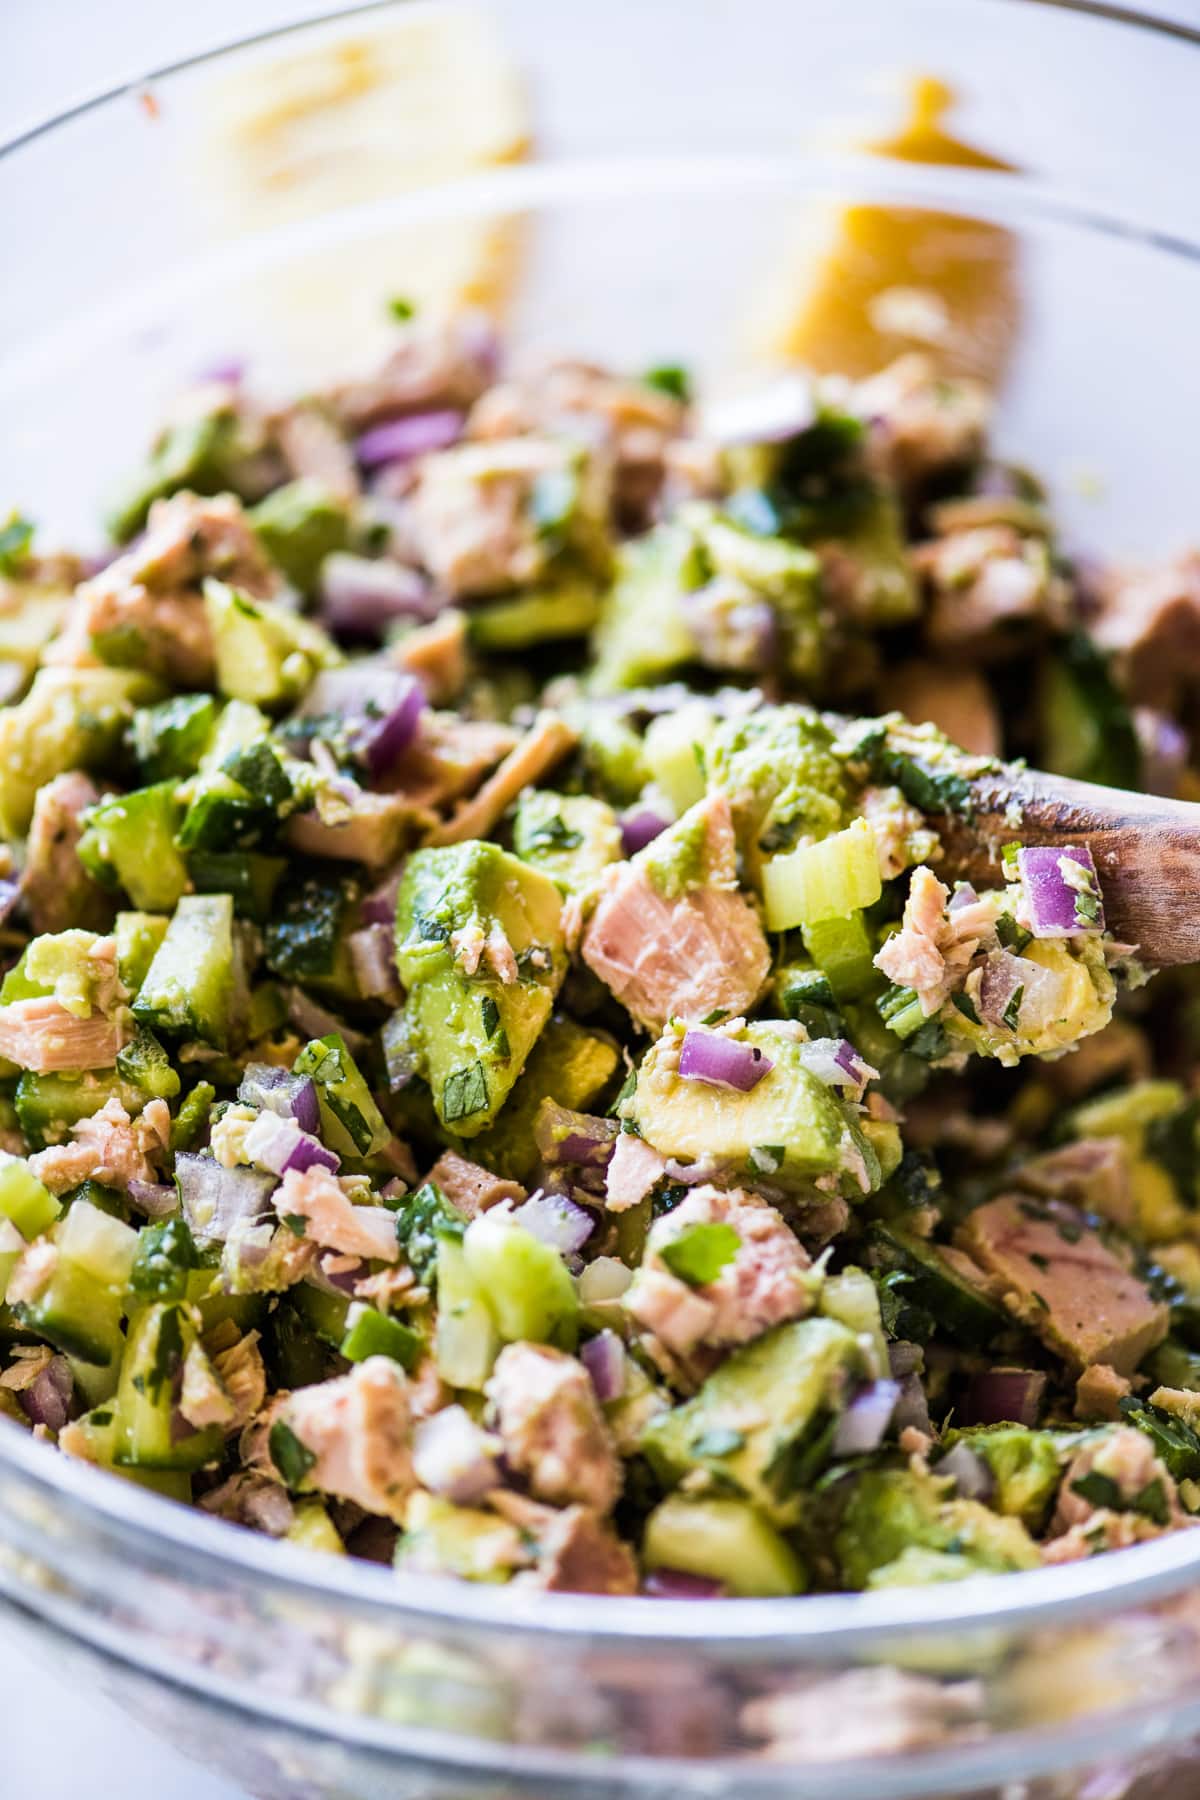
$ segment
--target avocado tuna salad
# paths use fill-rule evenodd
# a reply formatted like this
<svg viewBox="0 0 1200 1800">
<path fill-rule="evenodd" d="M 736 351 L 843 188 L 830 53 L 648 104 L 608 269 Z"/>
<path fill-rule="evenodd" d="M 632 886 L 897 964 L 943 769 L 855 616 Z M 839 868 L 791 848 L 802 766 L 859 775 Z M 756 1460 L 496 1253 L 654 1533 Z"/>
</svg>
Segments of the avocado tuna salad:
<svg viewBox="0 0 1200 1800">
<path fill-rule="evenodd" d="M 1190 1526 L 1200 1515 L 1200 989 L 1193 969 L 1151 973 L 1106 924 L 1104 876 L 1084 844 L 1023 845 L 1017 808 L 995 886 L 953 880 L 942 837 L 998 758 L 1155 793 L 1200 794 L 1189 760 L 1200 692 L 1200 564 L 1102 569 L 1059 544 L 1037 479 L 988 450 L 989 395 L 915 355 L 860 383 L 789 375 L 736 401 L 699 403 L 679 367 L 629 376 L 570 361 L 502 369 L 496 337 L 476 316 L 398 319 L 392 353 L 375 375 L 279 407 L 232 368 L 188 391 L 113 505 L 110 550 L 90 559 L 53 548 L 17 513 L 0 530 L 0 1439 L 22 1428 L 121 1479 L 290 1544 L 472 1581 L 613 1594 L 766 1596 L 937 1583 L 1076 1560 Z"/>
</svg>

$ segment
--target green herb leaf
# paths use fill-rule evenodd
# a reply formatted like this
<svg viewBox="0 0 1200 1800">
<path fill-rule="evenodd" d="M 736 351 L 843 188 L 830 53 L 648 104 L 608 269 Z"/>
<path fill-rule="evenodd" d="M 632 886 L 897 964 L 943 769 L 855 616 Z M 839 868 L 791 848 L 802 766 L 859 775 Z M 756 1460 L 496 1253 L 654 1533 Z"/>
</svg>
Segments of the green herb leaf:
<svg viewBox="0 0 1200 1800">
<path fill-rule="evenodd" d="M 951 995 L 951 1001 L 956 1010 L 972 1023 L 978 1025 L 980 1021 L 976 1007 L 970 996 L 963 992 L 959 992 Z"/>
<path fill-rule="evenodd" d="M 1017 1032 L 1021 1005 L 1024 993 L 1024 984 L 1020 984 L 1012 993 L 1002 1013 L 1002 1022 L 1012 1032 Z"/>
<path fill-rule="evenodd" d="M 1122 1508 L 1122 1498 L 1119 1486 L 1112 1477 L 1094 1469 L 1070 1482 L 1071 1490 L 1093 1505 L 1107 1510 L 1118 1510 Z"/>
<path fill-rule="evenodd" d="M 397 1238 L 417 1279 L 425 1286 L 432 1286 L 435 1277 L 438 1244 L 441 1237 L 461 1241 L 467 1225 L 466 1217 L 445 1198 L 436 1184 L 428 1182 L 403 1201 L 396 1215 Z"/>
<path fill-rule="evenodd" d="M 662 1246 L 658 1253 L 663 1263 L 677 1278 L 694 1287 L 704 1286 L 716 1279 L 722 1271 L 736 1256 L 741 1246 L 741 1238 L 731 1226 L 723 1222 L 697 1224 L 689 1227 L 677 1237 Z"/>
<path fill-rule="evenodd" d="M 1018 924 L 1014 917 L 1009 912 L 1001 912 L 996 919 L 996 935 L 1001 946 L 1014 954 L 1019 954 L 1032 941 L 1032 934 Z"/>
<path fill-rule="evenodd" d="M 477 1060 L 471 1064 L 452 1072 L 446 1079 L 443 1092 L 443 1117 L 446 1124 L 471 1116 L 487 1107 L 489 1099 L 486 1076 L 482 1062 Z"/>
<path fill-rule="evenodd" d="M 129 1280 L 131 1293 L 149 1301 L 173 1301 L 182 1299 L 186 1294 L 189 1272 L 201 1268 L 201 1259 L 187 1223 L 180 1215 L 141 1229 L 137 1249 Z"/>
<path fill-rule="evenodd" d="M 271 1460 L 287 1487 L 293 1491 L 299 1488 L 306 1476 L 316 1463 L 316 1455 L 302 1442 L 285 1420 L 277 1420 L 270 1430 L 268 1445 Z"/>
<path fill-rule="evenodd" d="M 30 552 L 35 528 L 33 523 L 15 511 L 0 528 L 0 574 L 7 576 L 15 575 Z"/>
<path fill-rule="evenodd" d="M 646 371 L 642 378 L 644 384 L 677 399 L 686 404 L 691 400 L 691 380 L 688 372 L 682 365 L 664 364 L 655 366 Z"/>
<path fill-rule="evenodd" d="M 298 1238 L 304 1238 L 307 1234 L 307 1219 L 305 1215 L 290 1213 L 281 1215 L 283 1224 Z"/>
<path fill-rule="evenodd" d="M 387 311 L 394 320 L 401 322 L 407 322 L 414 317 L 416 310 L 415 304 L 408 298 L 400 295 L 390 296 L 387 302 Z"/>
</svg>

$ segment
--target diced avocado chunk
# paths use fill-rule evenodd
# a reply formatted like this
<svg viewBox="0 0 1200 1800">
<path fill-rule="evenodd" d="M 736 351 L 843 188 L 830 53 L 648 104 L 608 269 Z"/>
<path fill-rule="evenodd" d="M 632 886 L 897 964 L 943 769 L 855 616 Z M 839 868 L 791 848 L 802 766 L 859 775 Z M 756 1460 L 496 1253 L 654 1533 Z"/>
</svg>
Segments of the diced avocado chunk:
<svg viewBox="0 0 1200 1800">
<path fill-rule="evenodd" d="M 549 1018 L 495 1125 L 471 1141 L 470 1156 L 508 1179 L 524 1181 L 536 1167 L 539 1155 L 533 1132 L 538 1110 L 546 1099 L 573 1111 L 589 1111 L 606 1091 L 620 1064 L 620 1053 L 612 1038 L 589 1031 L 561 1013 Z"/>
<path fill-rule="evenodd" d="M 165 915 L 127 911 L 117 914 L 114 929 L 120 980 L 129 992 L 135 994 L 141 985 L 166 932 L 169 922 Z"/>
<path fill-rule="evenodd" d="M 185 778 L 197 769 L 212 736 L 217 721 L 218 703 L 210 694 L 187 694 L 176 696 L 153 707 L 140 708 L 134 713 L 129 732 L 130 744 L 145 781 L 152 783 Z"/>
<path fill-rule="evenodd" d="M 648 1051 L 638 1071 L 636 1089 L 625 1109 L 647 1143 L 665 1156 L 687 1160 L 710 1158 L 732 1164 L 750 1180 L 767 1175 L 776 1184 L 803 1184 L 818 1175 L 835 1174 L 850 1194 L 879 1187 L 882 1172 L 878 1155 L 853 1114 L 804 1063 L 803 1046 L 779 1026 L 766 1022 L 747 1025 L 738 1039 L 759 1050 L 772 1066 L 747 1094 L 679 1076 L 678 1067 L 681 1031 L 673 1027 Z"/>
<path fill-rule="evenodd" d="M 22 1159 L 5 1154 L 0 1160 L 0 1216 L 11 1222 L 26 1240 L 30 1241 L 48 1229 L 61 1213 L 61 1202 L 49 1192 Z"/>
<path fill-rule="evenodd" d="M 28 830 L 37 790 L 68 769 L 99 767 L 118 747 L 126 724 L 136 704 L 156 697 L 156 684 L 151 677 L 129 669 L 52 667 L 40 670 L 20 704 L 0 710 L 0 832 L 10 839 L 22 837 Z"/>
<path fill-rule="evenodd" d="M 999 1513 L 1020 1518 L 1031 1531 L 1040 1531 L 1058 1486 L 1063 1466 L 1078 1433 L 1041 1431 L 1015 1424 L 1001 1424 L 948 1432 L 942 1440 L 947 1451 L 962 1443 L 985 1463 L 995 1484 L 988 1503 Z"/>
<path fill-rule="evenodd" d="M 580 750 L 591 779 L 606 797 L 616 805 L 629 805 L 636 801 L 651 778 L 642 738 L 626 719 L 602 706 L 594 706 L 582 711 L 580 716 L 571 718 L 581 734 Z"/>
<path fill-rule="evenodd" d="M 363 1158 L 381 1151 L 391 1140 L 391 1132 L 340 1033 L 333 1032 L 310 1042 L 295 1060 L 294 1073 L 311 1076 L 317 1090 L 324 1141 L 341 1156 Z"/>
<path fill-rule="evenodd" d="M 75 927 L 61 932 L 44 934 L 30 942 L 17 965 L 6 975 L 0 991 L 0 1002 L 38 996 L 51 996 L 71 1014 L 80 1018 L 88 1018 L 96 1010 L 106 977 L 94 955 L 101 941 L 94 933 Z"/>
<path fill-rule="evenodd" d="M 790 1544 L 754 1507 L 743 1501 L 723 1498 L 687 1498 L 672 1494 L 647 1518 L 641 1556 L 647 1569 L 667 1568 L 721 1582 L 730 1595 L 780 1597 L 802 1593 L 807 1585 L 804 1568 Z"/>
<path fill-rule="evenodd" d="M 328 555 L 348 548 L 352 531 L 348 502 L 313 477 L 302 477 L 276 489 L 254 507 L 249 516 L 262 547 L 294 587 L 308 594 L 315 589 L 322 562 Z"/>
<path fill-rule="evenodd" d="M 789 674 L 800 680 L 809 680 L 820 671 L 824 649 L 819 616 L 819 562 L 811 550 L 780 537 L 753 532 L 706 504 L 693 504 L 686 509 L 686 520 L 694 530 L 707 575 L 735 584 L 750 599 L 767 600 L 772 610 L 779 641 L 777 655 Z"/>
<path fill-rule="evenodd" d="M 905 1298 L 931 1315 L 954 1340 L 970 1347 L 986 1349 L 995 1345 L 997 1338 L 1012 1326 L 1008 1314 L 982 1291 L 982 1286 L 973 1285 L 939 1248 L 893 1222 L 878 1222 L 871 1227 L 870 1239 L 876 1261 L 884 1270 L 901 1272 L 906 1277 Z"/>
<path fill-rule="evenodd" d="M 585 577 L 569 575 L 559 581 L 542 585 L 512 598 L 499 599 L 474 607 L 468 615 L 468 630 L 471 643 L 485 654 L 499 654 L 523 651 L 541 643 L 586 636 L 594 626 L 600 613 L 600 597 L 595 583 Z"/>
<path fill-rule="evenodd" d="M 397 899 L 397 969 L 408 992 L 406 1012 L 419 1071 L 430 1086 L 440 1123 L 463 1137 L 474 1137 L 494 1122 L 550 1014 L 568 964 L 561 922 L 562 900 L 552 880 L 489 842 L 471 841 L 458 845 L 418 851 L 409 860 Z M 504 982 L 488 960 L 488 939 L 514 958 L 518 979 Z M 475 974 L 468 974 L 463 961 L 479 951 Z"/>
<path fill-rule="evenodd" d="M 278 706 L 301 697 L 320 669 L 335 666 L 342 658 L 333 643 L 320 628 L 278 604 L 249 598 L 226 584 L 210 578 L 205 584 L 205 605 L 214 640 L 217 685 L 221 695 L 259 705 Z"/>
<path fill-rule="evenodd" d="M 506 1581 L 523 1556 L 520 1537 L 510 1522 L 485 1509 L 461 1506 L 420 1490 L 409 1499 L 405 1517 L 405 1529 L 396 1547 L 396 1568 L 414 1573 L 451 1575 L 460 1579 L 494 1583 Z"/>
<path fill-rule="evenodd" d="M 189 886 L 187 868 L 175 844 L 178 807 L 175 782 L 170 780 L 123 795 L 108 797 L 89 809 L 84 819 L 85 828 L 76 850 L 86 870 L 106 887 L 123 888 L 137 908 L 147 911 L 170 911 Z"/>
<path fill-rule="evenodd" d="M 582 892 L 589 888 L 605 867 L 622 857 L 622 837 L 613 811 L 605 802 L 586 795 L 563 795 L 543 790 L 531 790 L 521 798 L 513 826 L 513 847 L 518 858 L 545 873 L 567 893 Z"/>
<path fill-rule="evenodd" d="M 815 711 L 799 705 L 769 708 L 721 723 L 715 730 L 705 754 L 709 790 L 728 796 L 747 870 L 756 881 L 765 858 L 792 849 L 800 839 L 824 838 L 842 829 L 848 816 L 849 792 L 843 765 L 834 750 L 834 733 Z"/>
<path fill-rule="evenodd" d="M 228 895 L 183 896 L 178 905 L 132 1006 L 135 1018 L 150 1029 L 174 1037 L 195 1037 L 220 1049 L 228 1048 L 235 1009 L 237 988 L 232 899 Z"/>
<path fill-rule="evenodd" d="M 691 533 L 675 524 L 661 525 L 642 537 L 626 543 L 620 551 L 615 583 L 605 602 L 593 639 L 594 667 L 590 684 L 599 693 L 656 682 L 693 659 L 696 650 L 681 607 L 681 596 L 702 584 L 705 575 Z"/>
<path fill-rule="evenodd" d="M 718 1493 L 738 1495 L 754 1503 L 773 1524 L 785 1526 L 796 1522 L 803 1504 L 802 1490 L 819 1474 L 827 1461 L 838 1414 L 854 1381 L 866 1370 L 857 1336 L 835 1320 L 816 1317 L 781 1325 L 728 1357 L 690 1400 L 651 1420 L 642 1437 L 642 1449 L 659 1479 L 671 1488 L 701 1470 Z"/>
<path fill-rule="evenodd" d="M 914 1556 L 918 1550 L 958 1560 L 963 1574 L 1013 1571 L 1041 1566 L 1040 1552 L 1018 1517 L 1002 1517 L 978 1501 L 949 1498 L 951 1482 L 907 1468 L 868 1469 L 856 1477 L 834 1541 L 844 1583 L 852 1589 L 913 1583 L 923 1580 L 953 1578 L 960 1571 Z"/>
<path fill-rule="evenodd" d="M 247 498 L 262 487 L 261 445 L 252 440 L 234 405 L 224 402 L 179 420 L 160 433 L 143 468 L 127 478 L 108 512 L 108 527 L 115 540 L 123 543 L 141 530 L 154 501 L 186 488 L 199 495 L 214 495 L 230 490 Z"/>
</svg>

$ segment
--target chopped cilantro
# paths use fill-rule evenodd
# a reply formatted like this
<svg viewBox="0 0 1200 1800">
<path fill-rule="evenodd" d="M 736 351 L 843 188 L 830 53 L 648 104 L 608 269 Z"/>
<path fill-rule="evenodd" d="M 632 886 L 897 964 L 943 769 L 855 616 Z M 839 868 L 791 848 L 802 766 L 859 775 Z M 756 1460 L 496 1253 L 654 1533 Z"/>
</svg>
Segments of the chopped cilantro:
<svg viewBox="0 0 1200 1800">
<path fill-rule="evenodd" d="M 688 372 L 682 365 L 664 364 L 654 366 L 646 371 L 642 378 L 645 385 L 664 393 L 685 403 L 691 400 L 691 380 Z"/>
<path fill-rule="evenodd" d="M 0 574 L 7 576 L 16 574 L 21 563 L 29 556 L 35 529 L 33 523 L 15 511 L 0 528 Z"/>
<path fill-rule="evenodd" d="M 691 1225 L 677 1237 L 662 1246 L 659 1255 L 670 1272 L 691 1287 L 703 1286 L 715 1280 L 738 1253 L 741 1241 L 736 1231 L 724 1221 Z"/>
<path fill-rule="evenodd" d="M 288 1489 L 297 1490 L 316 1462 L 316 1455 L 302 1441 L 284 1420 L 277 1420 L 271 1428 L 268 1443 L 270 1458 Z"/>
<path fill-rule="evenodd" d="M 1001 912 L 996 919 L 996 935 L 1001 946 L 1014 954 L 1018 954 L 1031 942 L 1032 934 L 1018 924 L 1014 917 L 1009 912 Z"/>
<path fill-rule="evenodd" d="M 486 1035 L 489 1039 L 494 1037 L 500 1025 L 500 1011 L 496 1000 L 490 995 L 485 995 L 481 1002 L 481 1015 L 483 1027 Z"/>
<path fill-rule="evenodd" d="M 485 1109 L 489 1102 L 486 1075 L 481 1060 L 476 1061 L 452 1072 L 446 1079 L 443 1092 L 443 1117 L 447 1124 L 473 1115 Z"/>
<path fill-rule="evenodd" d="M 307 1218 L 303 1214 L 289 1213 L 281 1215 L 283 1224 L 298 1238 L 304 1238 L 307 1234 Z"/>
<path fill-rule="evenodd" d="M 567 826 L 561 815 L 555 813 L 543 821 L 530 833 L 526 841 L 526 849 L 553 849 L 570 850 L 578 848 L 584 841 L 582 832 Z"/>
<path fill-rule="evenodd" d="M 176 1216 L 139 1231 L 139 1241 L 129 1280 L 130 1291 L 148 1301 L 180 1300 L 186 1295 L 188 1273 L 202 1266 L 200 1256 L 187 1223 L 182 1216 Z"/>
<path fill-rule="evenodd" d="M 397 1239 L 405 1250 L 409 1264 L 417 1278 L 424 1286 L 431 1286 L 435 1274 L 438 1245 L 440 1238 L 461 1240 L 466 1228 L 466 1217 L 447 1200 L 435 1184 L 428 1182 L 404 1199 L 396 1215 Z"/>
<path fill-rule="evenodd" d="M 979 1025 L 979 1016 L 973 1000 L 964 992 L 959 992 L 951 995 L 951 1002 L 957 1011 L 974 1024 Z"/>
<path fill-rule="evenodd" d="M 414 317 L 416 310 L 414 302 L 402 295 L 389 296 L 387 303 L 387 311 L 392 318 L 399 322 L 407 322 Z"/>
<path fill-rule="evenodd" d="M 1011 995 L 1002 1013 L 1002 1021 L 1006 1028 L 1015 1033 L 1017 1031 L 1021 1005 L 1024 993 L 1024 984 L 1019 984 Z"/>
<path fill-rule="evenodd" d="M 701 1019 L 700 1023 L 705 1027 L 716 1025 L 729 1016 L 726 1008 L 715 1008 Z"/>
</svg>

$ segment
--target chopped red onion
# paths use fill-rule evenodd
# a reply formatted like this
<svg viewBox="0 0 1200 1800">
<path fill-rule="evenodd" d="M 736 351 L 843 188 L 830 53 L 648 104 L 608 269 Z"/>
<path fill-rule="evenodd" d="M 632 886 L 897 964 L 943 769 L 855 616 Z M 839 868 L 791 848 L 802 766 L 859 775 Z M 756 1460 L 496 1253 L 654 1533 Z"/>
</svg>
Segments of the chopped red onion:
<svg viewBox="0 0 1200 1800">
<path fill-rule="evenodd" d="M 702 416 L 700 434 L 705 440 L 727 447 L 745 444 L 784 442 L 808 429 L 817 417 L 812 384 L 800 374 L 786 374 L 757 392 L 709 406 Z"/>
<path fill-rule="evenodd" d="M 624 1393 L 626 1382 L 626 1355 L 624 1345 L 615 1331 L 605 1329 L 585 1343 L 580 1352 L 580 1358 L 590 1375 L 598 1400 L 603 1404 L 619 1399 Z"/>
<path fill-rule="evenodd" d="M 774 1065 L 757 1046 L 712 1032 L 691 1029 L 686 1032 L 680 1052 L 679 1075 L 683 1078 L 746 1092 L 750 1092 Z"/>
<path fill-rule="evenodd" d="M 546 1164 L 605 1168 L 611 1158 L 619 1130 L 618 1121 L 573 1111 L 547 1099 L 542 1102 L 535 1121 L 534 1138 L 539 1151 Z"/>
<path fill-rule="evenodd" d="M 402 1007 L 396 1010 L 383 1025 L 380 1033 L 388 1090 L 393 1093 L 404 1091 L 417 1074 L 417 1061 L 406 1013 Z"/>
<path fill-rule="evenodd" d="M 565 1195 L 540 1192 L 534 1194 L 511 1213 L 512 1221 L 564 1255 L 570 1255 L 579 1251 L 595 1230 L 595 1221 L 589 1212 Z"/>
<path fill-rule="evenodd" d="M 1026 922 L 1035 938 L 1061 938 L 1083 933 L 1102 933 L 1105 923 L 1099 880 L 1091 850 L 1085 846 L 1037 846 L 1019 849 L 1016 861 L 1024 891 Z"/>
<path fill-rule="evenodd" d="M 936 1464 L 936 1474 L 954 1477 L 959 1494 L 963 1499 L 987 1501 L 994 1490 L 994 1480 L 985 1460 L 966 1444 L 959 1442 Z"/>
<path fill-rule="evenodd" d="M 289 1021 L 311 1040 L 334 1032 L 339 1034 L 351 1055 L 357 1058 L 366 1050 L 368 1041 L 366 1035 L 355 1029 L 310 997 L 302 988 L 293 986 L 285 991 Z"/>
<path fill-rule="evenodd" d="M 398 1176 L 393 1176 L 379 1190 L 381 1199 L 389 1205 L 402 1199 L 408 1191 L 408 1183 Z"/>
<path fill-rule="evenodd" d="M 647 1574 L 642 1584 L 642 1594 L 654 1598 L 684 1600 L 699 1600 L 724 1597 L 726 1590 L 725 1585 L 711 1578 L 671 1569 L 661 1568 Z"/>
<path fill-rule="evenodd" d="M 350 667 L 322 671 L 313 682 L 297 715 L 300 720 L 336 717 L 344 723 L 356 750 L 372 774 L 379 775 L 391 767 L 413 740 L 426 702 L 424 687 L 411 673 L 381 664 L 360 663 Z"/>
<path fill-rule="evenodd" d="M 303 1171 L 312 1167 L 321 1167 L 335 1173 L 340 1166 L 340 1158 L 312 1135 L 302 1130 L 294 1118 L 285 1118 L 272 1111 L 264 1110 L 250 1127 L 244 1141 L 244 1152 L 254 1164 L 280 1177 L 289 1170 Z"/>
<path fill-rule="evenodd" d="M 859 1095 L 870 1080 L 877 1076 L 877 1071 L 863 1060 L 852 1045 L 846 1039 L 816 1038 L 799 1045 L 800 1059 L 806 1068 L 829 1086 L 854 1090 Z"/>
<path fill-rule="evenodd" d="M 239 1227 L 257 1224 L 269 1217 L 269 1199 L 276 1185 L 274 1175 L 259 1173 L 243 1166 L 225 1168 L 210 1155 L 181 1151 L 176 1157 L 175 1170 L 185 1219 L 198 1242 L 225 1241 Z"/>
<path fill-rule="evenodd" d="M 901 1381 L 899 1394 L 892 1417 L 892 1425 L 898 1435 L 908 1428 L 913 1428 L 926 1435 L 932 1435 L 932 1427 L 927 1400 L 920 1375 L 914 1372 L 905 1376 Z"/>
<path fill-rule="evenodd" d="M 624 852 L 627 857 L 633 856 L 667 829 L 671 821 L 652 808 L 641 806 L 626 813 L 621 819 L 620 826 Z"/>
<path fill-rule="evenodd" d="M 74 1390 L 74 1379 L 70 1365 L 65 1356 L 57 1355 L 51 1357 L 28 1386 L 19 1392 L 18 1399 L 29 1419 L 36 1425 L 42 1425 L 54 1432 L 61 1431 L 68 1421 Z"/>
<path fill-rule="evenodd" d="M 327 1286 L 330 1291 L 344 1295 L 353 1295 L 357 1284 L 368 1273 L 367 1266 L 361 1258 L 354 1258 L 349 1266 L 345 1266 L 348 1259 L 340 1253 L 327 1253 L 318 1257 L 314 1272 L 319 1276 L 319 1284 Z"/>
<path fill-rule="evenodd" d="M 900 1385 L 893 1379 L 880 1379 L 867 1384 L 860 1389 L 840 1417 L 833 1437 L 832 1452 L 836 1457 L 868 1453 L 878 1448 L 887 1430 L 900 1394 Z"/>
<path fill-rule="evenodd" d="M 176 1212 L 179 1206 L 179 1194 L 174 1184 L 131 1180 L 128 1185 L 128 1197 L 136 1209 L 152 1220 L 161 1220 Z"/>
<path fill-rule="evenodd" d="M 356 456 L 362 467 L 369 470 L 391 463 L 411 461 L 417 457 L 446 449 L 457 443 L 462 433 L 464 415 L 457 410 L 444 409 L 412 414 L 373 427 L 359 437 L 355 446 Z"/>
<path fill-rule="evenodd" d="M 239 1101 L 295 1121 L 302 1131 L 312 1134 L 318 1133 L 320 1123 L 319 1104 L 315 1085 L 310 1077 L 294 1075 L 285 1069 L 265 1063 L 252 1063 L 247 1065 L 237 1091 Z"/>
<path fill-rule="evenodd" d="M 996 951 L 987 957 L 982 967 L 978 995 L 978 1011 L 981 1019 L 991 1024 L 1012 1027 L 1014 999 L 1016 1001 L 1018 1018 L 1026 984 L 1023 960 L 1006 951 Z"/>
<path fill-rule="evenodd" d="M 434 617 L 441 603 L 424 577 L 409 566 L 389 558 L 368 558 L 344 552 L 333 552 L 324 559 L 320 570 L 321 614 L 328 626 L 341 635 L 380 639 L 387 625 L 398 619 L 426 621 Z"/>
<path fill-rule="evenodd" d="M 367 895 L 360 905 L 360 915 L 364 924 L 382 924 L 394 930 L 396 915 L 398 892 L 406 864 L 401 862 L 385 876 L 382 882 Z"/>
<path fill-rule="evenodd" d="M 355 976 L 361 995 L 366 998 L 398 997 L 399 983 L 394 960 L 395 926 L 383 923 L 367 925 L 348 936 L 347 943 Z"/>
<path fill-rule="evenodd" d="M 453 1405 L 440 1410 L 418 1424 L 413 1437 L 413 1467 L 419 1481 L 430 1492 L 441 1495 L 458 1505 L 472 1505 L 501 1483 L 497 1441 L 474 1421 L 461 1405 Z"/>
<path fill-rule="evenodd" d="M 961 1415 L 964 1424 L 977 1425 L 1016 1423 L 1031 1427 L 1036 1425 L 1047 1380 L 1043 1371 L 1017 1368 L 995 1368 L 973 1376 L 963 1402 Z"/>
</svg>

